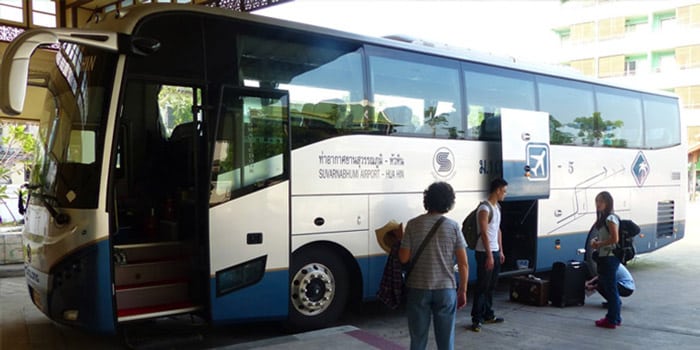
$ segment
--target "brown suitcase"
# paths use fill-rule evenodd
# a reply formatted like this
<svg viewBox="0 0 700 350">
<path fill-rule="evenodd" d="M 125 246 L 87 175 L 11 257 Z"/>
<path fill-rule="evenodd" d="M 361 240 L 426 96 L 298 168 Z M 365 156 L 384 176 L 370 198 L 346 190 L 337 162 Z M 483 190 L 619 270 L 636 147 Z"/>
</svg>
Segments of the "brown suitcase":
<svg viewBox="0 0 700 350">
<path fill-rule="evenodd" d="M 548 305 L 549 293 L 549 281 L 547 280 L 522 276 L 518 276 L 511 279 L 510 290 L 510 300 L 513 301 L 531 305 L 540 306 Z"/>
</svg>

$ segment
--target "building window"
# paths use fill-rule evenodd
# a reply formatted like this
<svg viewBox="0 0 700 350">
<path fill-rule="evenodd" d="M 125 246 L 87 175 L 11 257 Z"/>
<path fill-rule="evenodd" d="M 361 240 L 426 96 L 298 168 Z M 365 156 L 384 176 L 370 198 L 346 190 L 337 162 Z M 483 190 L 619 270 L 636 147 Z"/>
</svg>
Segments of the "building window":
<svg viewBox="0 0 700 350">
<path fill-rule="evenodd" d="M 631 55 L 625 57 L 625 68 L 624 75 L 629 76 L 636 75 L 648 71 L 647 59 L 646 55 Z"/>
<path fill-rule="evenodd" d="M 677 70 L 678 66 L 675 55 L 674 51 L 666 51 L 662 52 L 656 52 L 652 53 L 652 60 L 653 70 L 656 72 L 666 72 L 670 71 Z"/>
<path fill-rule="evenodd" d="M 667 31 L 672 30 L 676 28 L 676 16 L 675 11 L 670 11 L 672 12 L 668 12 L 658 13 L 654 14 L 653 31 Z"/>
<path fill-rule="evenodd" d="M 571 43 L 571 30 L 568 28 L 560 30 L 556 31 L 559 37 L 561 47 L 569 47 Z"/>
<path fill-rule="evenodd" d="M 24 23 L 24 19 L 23 14 L 24 4 L 22 0 L 0 0 L 0 21 L 7 21 L 19 23 Z"/>
<path fill-rule="evenodd" d="M 32 0 L 32 26 L 49 27 L 56 27 L 56 4 L 54 1 L 46 0 Z"/>
<path fill-rule="evenodd" d="M 648 27 L 648 20 L 646 16 L 641 17 L 633 17 L 625 19 L 625 33 L 637 33 L 645 31 Z"/>
<path fill-rule="evenodd" d="M 700 45 L 689 46 L 679 47 L 675 49 L 675 59 L 677 64 L 679 68 L 684 69 L 700 66 Z"/>
</svg>

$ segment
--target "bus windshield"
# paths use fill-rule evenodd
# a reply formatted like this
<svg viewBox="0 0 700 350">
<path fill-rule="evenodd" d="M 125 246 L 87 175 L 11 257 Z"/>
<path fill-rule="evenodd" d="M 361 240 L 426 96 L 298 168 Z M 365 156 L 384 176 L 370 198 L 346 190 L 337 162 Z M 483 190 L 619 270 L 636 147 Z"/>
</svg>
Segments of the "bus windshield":
<svg viewBox="0 0 700 350">
<path fill-rule="evenodd" d="M 106 51 L 77 44 L 61 43 L 50 67 L 31 67 L 30 72 L 43 72 L 30 74 L 30 85 L 40 86 L 46 90 L 44 101 L 26 101 L 30 104 L 40 106 L 34 116 L 39 120 L 39 132 L 34 161 L 31 171 L 30 188 L 40 189 L 42 194 L 52 197 L 60 207 L 73 208 L 94 208 L 97 204 L 97 193 L 99 181 L 99 168 L 101 164 L 105 134 L 105 122 L 112 83 L 114 78 L 116 55 Z"/>
</svg>

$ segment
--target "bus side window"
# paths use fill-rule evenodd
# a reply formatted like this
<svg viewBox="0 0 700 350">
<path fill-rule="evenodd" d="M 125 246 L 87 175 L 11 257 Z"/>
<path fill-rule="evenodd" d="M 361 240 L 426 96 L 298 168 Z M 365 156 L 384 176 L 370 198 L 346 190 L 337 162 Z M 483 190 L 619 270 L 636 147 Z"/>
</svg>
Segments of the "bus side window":
<svg viewBox="0 0 700 350">
<path fill-rule="evenodd" d="M 282 32 L 271 32 L 263 34 L 242 34 L 239 38 L 240 77 L 246 86 L 253 87 L 269 86 L 279 90 L 288 91 L 291 116 L 291 133 L 292 145 L 294 149 L 338 135 L 345 128 L 349 101 L 364 99 L 362 49 L 360 43 L 317 37 L 291 37 Z"/>
<path fill-rule="evenodd" d="M 404 52 L 397 52 L 376 48 L 368 48 L 370 73 L 373 93 L 371 99 L 377 111 L 374 122 L 379 133 L 401 136 L 417 136 L 429 138 L 457 138 L 464 130 L 460 96 L 459 67 L 456 62 L 433 57 L 427 60 Z"/>
<path fill-rule="evenodd" d="M 495 140 L 500 140 L 500 118 L 489 120 L 495 117 L 500 117 L 500 108 L 507 108 L 532 110 L 536 108 L 535 98 L 534 77 L 528 73 L 521 73 L 493 67 L 486 67 L 481 65 L 463 64 L 467 98 L 469 109 L 469 114 L 467 119 L 469 132 L 467 137 L 472 138 Z M 482 126 L 485 121 L 490 124 Z"/>
<path fill-rule="evenodd" d="M 680 144 L 680 120 L 673 118 L 668 117 L 678 115 L 678 103 L 673 99 L 668 97 L 650 96 L 644 96 L 644 105 L 645 147 L 650 149 L 669 147 Z"/>
<path fill-rule="evenodd" d="M 593 126 L 595 134 L 593 138 L 596 145 L 612 147 L 629 148 L 639 148 L 643 146 L 642 141 L 642 105 L 641 96 L 637 93 L 618 91 L 602 87 L 596 87 L 597 112 L 594 118 L 598 121 Z"/>
</svg>

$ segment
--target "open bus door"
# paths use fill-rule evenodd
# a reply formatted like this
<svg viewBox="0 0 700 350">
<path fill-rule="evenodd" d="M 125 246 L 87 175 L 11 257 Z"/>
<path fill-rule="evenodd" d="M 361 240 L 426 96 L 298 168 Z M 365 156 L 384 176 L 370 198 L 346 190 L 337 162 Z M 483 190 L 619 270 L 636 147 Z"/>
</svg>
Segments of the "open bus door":
<svg viewBox="0 0 700 350">
<path fill-rule="evenodd" d="M 549 198 L 550 189 L 550 168 L 549 123 L 548 114 L 543 112 L 509 109 L 501 109 L 501 120 L 502 160 L 503 177 L 508 183 L 508 192 L 504 201 L 501 227 L 504 253 L 507 259 L 501 269 L 504 274 L 533 272 L 536 265 L 538 226 L 537 216 L 539 199 Z"/>
</svg>

